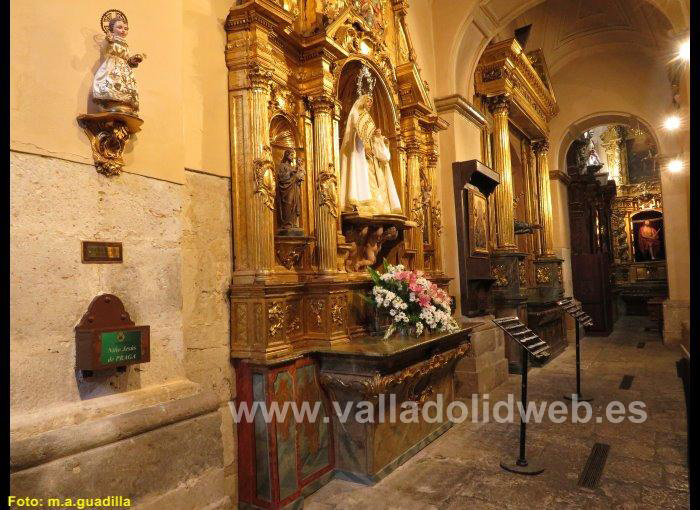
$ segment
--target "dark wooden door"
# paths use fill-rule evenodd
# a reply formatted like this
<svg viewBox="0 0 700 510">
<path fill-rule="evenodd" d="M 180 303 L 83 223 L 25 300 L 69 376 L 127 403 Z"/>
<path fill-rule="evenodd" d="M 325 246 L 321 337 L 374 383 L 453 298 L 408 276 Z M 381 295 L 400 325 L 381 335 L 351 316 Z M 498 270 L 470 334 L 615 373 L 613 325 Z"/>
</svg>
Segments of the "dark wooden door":
<svg viewBox="0 0 700 510">
<path fill-rule="evenodd" d="M 607 335 L 611 333 L 613 326 L 613 316 L 612 297 L 608 258 L 606 253 L 595 253 L 591 254 L 572 254 L 572 266 L 574 295 L 582 303 L 584 311 L 590 315 L 595 325 L 586 328 L 587 332 L 597 334 Z"/>
</svg>

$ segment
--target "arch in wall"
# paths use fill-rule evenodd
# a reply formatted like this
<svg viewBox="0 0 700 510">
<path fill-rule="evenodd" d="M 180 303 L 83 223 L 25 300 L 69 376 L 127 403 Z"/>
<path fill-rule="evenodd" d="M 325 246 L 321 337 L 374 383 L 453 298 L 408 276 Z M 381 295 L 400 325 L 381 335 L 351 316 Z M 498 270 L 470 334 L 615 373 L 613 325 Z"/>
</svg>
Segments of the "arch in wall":
<svg viewBox="0 0 700 510">
<path fill-rule="evenodd" d="M 572 143 L 582 132 L 597 126 L 608 124 L 622 124 L 633 126 L 638 123 L 646 128 L 651 135 L 660 153 L 662 153 L 662 146 L 656 132 L 649 122 L 639 116 L 624 112 L 598 112 L 583 117 L 572 123 L 565 129 L 560 140 L 552 145 L 553 152 L 551 161 L 558 161 L 558 167 L 561 171 L 565 171 L 567 167 L 566 162 L 566 155 Z"/>
</svg>

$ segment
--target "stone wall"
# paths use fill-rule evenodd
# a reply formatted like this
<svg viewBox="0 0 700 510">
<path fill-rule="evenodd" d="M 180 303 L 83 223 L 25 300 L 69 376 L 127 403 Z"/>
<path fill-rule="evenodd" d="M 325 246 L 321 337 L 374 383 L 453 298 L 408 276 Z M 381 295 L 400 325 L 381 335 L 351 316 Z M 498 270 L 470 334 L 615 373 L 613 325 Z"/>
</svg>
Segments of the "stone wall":
<svg viewBox="0 0 700 510">
<path fill-rule="evenodd" d="M 236 397 L 235 374 L 230 358 L 230 306 L 228 297 L 232 268 L 231 203 L 230 178 L 224 178 L 186 170 L 183 203 L 182 267 L 183 291 L 183 332 L 186 346 L 185 361 L 186 377 L 214 393 L 218 398 L 222 437 L 225 480 L 225 492 L 236 502 L 237 466 L 235 426 L 232 419 L 229 405 Z"/>
<path fill-rule="evenodd" d="M 188 172 L 185 186 L 127 173 L 111 180 L 97 174 L 92 165 L 10 151 L 11 206 L 11 286 L 10 325 L 11 494 L 38 497 L 103 497 L 115 494 L 131 498 L 136 508 L 231 508 L 235 499 L 235 435 L 228 404 L 236 392 L 228 355 L 228 313 L 225 283 L 230 276 L 230 243 L 229 180 Z M 94 296 L 110 292 L 120 297 L 135 324 L 151 326 L 151 362 L 128 367 L 125 373 L 85 379 L 75 369 L 75 327 Z M 81 264 L 81 240 L 123 241 L 124 261 L 120 264 Z"/>
<path fill-rule="evenodd" d="M 507 380 L 508 374 L 508 361 L 506 357 L 503 332 L 492 322 L 493 316 L 489 315 L 472 319 L 478 321 L 483 321 L 483 324 L 474 330 L 471 337 L 472 346 L 467 355 L 458 362 L 455 372 L 455 394 L 457 398 L 468 398 L 475 394 L 482 395 L 489 392 Z"/>
</svg>

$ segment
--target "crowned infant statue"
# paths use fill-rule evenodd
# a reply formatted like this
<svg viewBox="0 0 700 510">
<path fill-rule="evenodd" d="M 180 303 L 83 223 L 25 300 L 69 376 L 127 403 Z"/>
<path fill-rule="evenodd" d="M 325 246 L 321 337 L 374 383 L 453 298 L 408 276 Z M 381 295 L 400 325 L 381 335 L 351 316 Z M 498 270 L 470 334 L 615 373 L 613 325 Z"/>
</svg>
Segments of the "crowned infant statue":
<svg viewBox="0 0 700 510">
<path fill-rule="evenodd" d="M 390 162 L 391 156 L 387 139 L 376 126 L 371 114 L 373 102 L 372 91 L 375 79 L 371 76 L 367 68 L 363 67 L 358 78 L 357 87 L 358 96 L 348 116 L 341 146 L 341 162 L 340 205 L 343 212 L 357 212 L 362 215 L 370 216 L 401 213 L 401 205 L 391 171 Z M 368 82 L 367 91 L 362 90 L 363 77 Z"/>
<path fill-rule="evenodd" d="M 103 60 L 94 77 L 93 84 L 93 100 L 104 111 L 118 112 L 136 114 L 139 109 L 138 94 L 132 68 L 136 68 L 146 55 L 140 54 L 130 55 L 126 39 L 129 27 L 127 19 L 123 12 L 113 9 L 104 13 L 101 20 L 102 28 L 106 35 L 106 43 Z"/>
</svg>

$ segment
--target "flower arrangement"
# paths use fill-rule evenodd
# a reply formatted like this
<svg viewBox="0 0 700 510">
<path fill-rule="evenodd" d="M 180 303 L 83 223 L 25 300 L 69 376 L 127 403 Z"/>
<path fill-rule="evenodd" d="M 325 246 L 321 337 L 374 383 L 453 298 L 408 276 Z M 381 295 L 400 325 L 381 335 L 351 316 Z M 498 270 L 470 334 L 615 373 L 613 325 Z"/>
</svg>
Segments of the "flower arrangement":
<svg viewBox="0 0 700 510">
<path fill-rule="evenodd" d="M 372 268 L 367 268 L 374 284 L 371 294 L 367 298 L 368 302 L 376 306 L 379 312 L 388 314 L 393 319 L 383 338 L 388 339 L 396 330 L 418 336 L 427 331 L 452 332 L 459 329 L 456 321 L 451 315 L 451 297 L 435 284 L 426 279 L 421 271 L 410 271 L 405 269 L 403 265 L 390 266 L 385 259 L 383 265 L 385 271 L 382 275 Z"/>
</svg>

